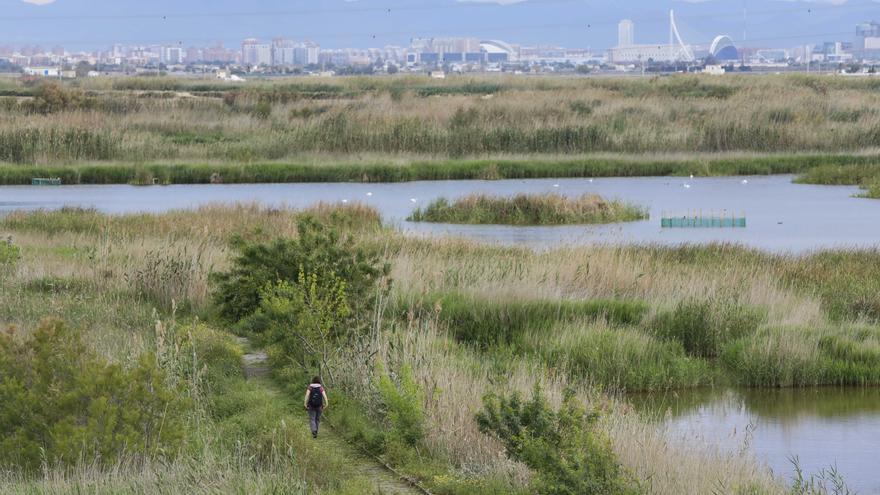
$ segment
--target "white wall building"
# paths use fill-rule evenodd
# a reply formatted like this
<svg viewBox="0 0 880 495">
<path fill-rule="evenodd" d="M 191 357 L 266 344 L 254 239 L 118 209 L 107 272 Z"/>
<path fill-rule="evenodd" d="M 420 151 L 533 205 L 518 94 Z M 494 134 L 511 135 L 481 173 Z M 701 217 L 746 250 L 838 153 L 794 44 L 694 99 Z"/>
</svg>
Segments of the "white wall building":
<svg viewBox="0 0 880 495">
<path fill-rule="evenodd" d="M 256 66 L 263 65 L 267 66 L 272 64 L 272 45 L 261 43 L 257 39 L 252 38 L 242 41 L 241 53 L 242 64 Z"/>
</svg>

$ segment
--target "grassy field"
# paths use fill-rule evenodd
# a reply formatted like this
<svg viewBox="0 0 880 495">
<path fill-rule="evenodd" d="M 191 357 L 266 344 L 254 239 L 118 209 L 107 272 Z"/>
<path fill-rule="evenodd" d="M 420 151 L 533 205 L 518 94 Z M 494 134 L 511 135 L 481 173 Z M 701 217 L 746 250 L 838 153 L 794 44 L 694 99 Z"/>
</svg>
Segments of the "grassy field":
<svg viewBox="0 0 880 495">
<path fill-rule="evenodd" d="M 357 244 L 379 250 L 391 266 L 391 288 L 366 342 L 368 360 L 353 347 L 337 356 L 332 420 L 344 436 L 371 449 L 439 493 L 526 493 L 536 472 L 504 455 L 499 440 L 481 433 L 473 417 L 481 405 L 472 398 L 488 392 L 528 394 L 536 381 L 542 384 L 552 404 L 561 404 L 563 390 L 573 390 L 579 401 L 602 413 L 600 423 L 618 460 L 642 487 L 654 493 L 710 492 L 723 485 L 733 493 L 784 493 L 787 489 L 746 453 L 733 455 L 702 446 L 670 442 L 662 428 L 631 410 L 622 391 L 676 389 L 733 382 L 755 386 L 880 385 L 879 253 L 872 251 L 830 251 L 799 257 L 773 255 L 732 246 L 682 247 L 589 247 L 540 252 L 450 240 L 407 239 L 382 228 L 375 211 L 356 205 L 340 210 L 320 205 L 312 213 L 355 237 Z M 33 473 L 0 467 L 3 492 L 72 491 L 125 492 L 202 490 L 303 493 L 363 493 L 365 481 L 346 469 L 346 458 L 312 448 L 297 408 L 271 390 L 245 384 L 237 363 L 241 350 L 223 326 L 211 296 L 210 273 L 229 268 L 230 240 L 236 233 L 253 242 L 297 234 L 298 213 L 241 206 L 152 215 L 109 216 L 82 210 L 12 214 L 0 221 L 0 238 L 13 237 L 0 254 L 0 322 L 18 327 L 14 339 L 26 341 L 44 317 L 61 318 L 80 333 L 87 348 L 101 358 L 129 369 L 145 356 L 155 356 L 162 373 L 180 385 L 186 426 L 182 447 L 174 453 L 122 456 L 110 466 L 89 459 Z M 407 374 L 422 394 L 417 410 L 425 425 L 419 449 L 388 450 L 388 417 L 376 387 L 384 373 Z M 302 377 L 290 368 L 278 368 L 280 383 L 297 395 Z M 193 365 L 192 354 L 207 368 Z"/>
<path fill-rule="evenodd" d="M 419 208 L 407 219 L 411 221 L 468 224 L 543 225 L 584 224 L 610 223 L 640 220 L 648 217 L 646 209 L 619 201 L 608 201 L 597 195 L 586 194 L 578 198 L 570 199 L 558 194 L 521 194 L 511 197 L 496 197 L 477 193 L 458 199 L 451 203 L 445 198 L 439 198 L 423 208 Z"/>
<path fill-rule="evenodd" d="M 228 84 L 210 80 L 179 80 L 147 77 L 28 86 L 8 80 L 0 90 L 0 164 L 0 184 L 22 184 L 37 176 L 62 177 L 66 183 L 165 183 L 430 180 L 434 179 L 800 173 L 817 166 L 875 165 L 880 128 L 875 81 L 799 75 L 787 76 L 706 78 L 694 76 L 642 79 L 466 77 L 435 81 L 416 77 L 339 78 L 318 82 L 304 79 Z"/>
</svg>

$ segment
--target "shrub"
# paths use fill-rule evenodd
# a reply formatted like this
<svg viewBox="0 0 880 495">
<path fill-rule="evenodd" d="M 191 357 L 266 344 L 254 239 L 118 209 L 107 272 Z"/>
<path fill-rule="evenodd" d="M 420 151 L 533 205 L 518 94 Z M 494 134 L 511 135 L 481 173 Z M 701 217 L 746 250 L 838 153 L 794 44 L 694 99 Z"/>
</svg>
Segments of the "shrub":
<svg viewBox="0 0 880 495">
<path fill-rule="evenodd" d="M 608 440 L 597 427 L 598 414 L 584 409 L 571 391 L 567 391 L 561 408 L 557 412 L 551 409 L 537 385 L 531 400 L 524 403 L 516 393 L 507 398 L 490 395 L 484 399 L 484 408 L 476 417 L 480 430 L 496 437 L 504 444 L 507 456 L 528 466 L 536 473 L 533 488 L 536 493 L 558 495 L 603 495 L 637 492 L 619 465 Z"/>
<path fill-rule="evenodd" d="M 50 80 L 49 82 L 44 82 L 34 91 L 34 98 L 31 102 L 30 109 L 35 112 L 44 114 L 48 114 L 77 108 L 84 103 L 83 96 L 81 92 L 74 90 L 68 90 L 64 88 L 59 84 Z"/>
<path fill-rule="evenodd" d="M 380 362 L 377 366 L 378 381 L 377 386 L 386 409 L 387 419 L 391 425 L 390 440 L 403 442 L 406 446 L 415 447 L 420 443 L 424 436 L 424 395 L 420 387 L 416 382 L 410 365 L 403 365 L 398 374 L 398 383 L 395 383 Z"/>
<path fill-rule="evenodd" d="M 373 301 L 371 291 L 375 289 L 379 278 L 389 272 L 389 267 L 380 265 L 378 255 L 355 245 L 352 238 L 341 239 L 338 230 L 307 215 L 299 220 L 297 239 L 277 239 L 269 243 L 249 242 L 239 237 L 233 239 L 232 248 L 236 252 L 229 271 L 211 274 L 215 285 L 214 299 L 222 316 L 232 321 L 237 321 L 254 313 L 260 307 L 262 290 L 281 281 L 297 284 L 300 273 L 315 274 L 333 273 L 345 282 L 348 299 L 355 314 L 362 315 L 372 307 Z"/>
<path fill-rule="evenodd" d="M 301 273 L 295 283 L 280 281 L 275 286 L 267 288 L 261 295 L 261 307 L 255 315 L 260 319 L 267 319 L 268 324 L 264 333 L 265 340 L 281 347 L 287 357 L 293 359 L 305 369 L 319 368 L 319 375 L 324 380 L 325 373 L 329 374 L 330 381 L 334 381 L 331 363 L 345 345 L 350 343 L 347 338 L 354 333 L 357 324 L 350 318 L 351 312 L 346 291 L 346 283 L 332 272 L 320 275 Z"/>
<path fill-rule="evenodd" d="M 19 339 L 10 331 L 0 336 L 0 427 L 4 434 L 0 442 L 0 465 L 16 465 L 26 470 L 36 470 L 42 463 L 71 465 L 81 458 L 98 460 L 111 465 L 122 453 L 139 455 L 174 454 L 180 448 L 183 437 L 183 404 L 176 393 L 166 387 L 164 375 L 151 355 L 144 356 L 131 370 L 109 363 L 86 348 L 77 332 L 58 321 L 45 321 L 28 337 Z"/>
<path fill-rule="evenodd" d="M 11 237 L 4 240 L 0 239 L 0 271 L 5 267 L 13 266 L 17 263 L 21 256 L 20 248 L 13 243 Z"/>
<path fill-rule="evenodd" d="M 754 334 L 758 327 L 766 318 L 766 311 L 732 302 L 716 300 L 699 301 L 692 300 L 680 302 L 675 309 L 658 314 L 649 324 L 651 332 L 661 338 L 680 342 L 688 354 L 697 357 L 713 358 L 719 355 L 724 345 L 734 340 Z"/>
</svg>

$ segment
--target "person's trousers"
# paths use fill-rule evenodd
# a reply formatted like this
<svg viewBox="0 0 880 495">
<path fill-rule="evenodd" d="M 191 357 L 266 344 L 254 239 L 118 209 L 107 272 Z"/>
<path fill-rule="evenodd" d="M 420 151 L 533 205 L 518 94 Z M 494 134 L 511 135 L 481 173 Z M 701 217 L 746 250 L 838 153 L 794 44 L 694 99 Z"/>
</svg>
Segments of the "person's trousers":
<svg viewBox="0 0 880 495">
<path fill-rule="evenodd" d="M 309 408 L 308 412 L 310 423 L 311 432 L 314 434 L 317 434 L 319 427 L 322 412 L 322 408 Z"/>
</svg>

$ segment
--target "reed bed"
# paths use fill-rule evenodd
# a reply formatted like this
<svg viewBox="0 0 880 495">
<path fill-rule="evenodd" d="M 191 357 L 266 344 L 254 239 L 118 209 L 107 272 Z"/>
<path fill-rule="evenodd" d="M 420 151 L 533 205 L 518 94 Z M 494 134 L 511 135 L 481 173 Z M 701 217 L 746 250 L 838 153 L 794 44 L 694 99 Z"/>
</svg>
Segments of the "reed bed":
<svg viewBox="0 0 880 495">
<path fill-rule="evenodd" d="M 18 85 L 12 96 L 0 96 L 0 162 L 63 168 L 72 163 L 77 170 L 86 165 L 123 165 L 129 182 L 138 166 L 186 164 L 185 170 L 151 173 L 160 180 L 166 175 L 175 181 L 203 179 L 201 166 L 208 164 L 235 166 L 286 162 L 286 172 L 271 171 L 276 176 L 307 175 L 291 164 L 304 154 L 356 157 L 366 153 L 390 157 L 491 158 L 512 154 L 579 156 L 598 153 L 650 155 L 656 153 L 788 153 L 855 154 L 876 148 L 880 123 L 874 82 L 821 77 L 732 77 L 721 80 L 689 75 L 654 79 L 540 78 L 522 79 L 486 76 L 435 82 L 413 77 L 387 78 L 341 78 L 321 83 L 299 80 L 224 85 L 211 81 L 140 78 L 110 81 L 76 81 L 52 90 Z M 119 181 L 110 168 L 97 168 L 101 180 L 81 170 L 82 181 Z M 739 170 L 768 170 L 766 163 L 746 161 L 736 165 Z M 230 167 L 227 181 L 248 180 L 247 174 Z M 624 167 L 621 175 L 644 175 L 645 169 Z M 334 176 L 360 177 L 349 165 Z M 270 170 L 252 173 L 268 182 Z M 755 107 L 754 101 L 774 102 L 766 107 Z M 441 167 L 437 174 L 449 177 L 450 172 Z M 698 168 L 702 159 L 687 160 Z M 431 174 L 422 170 L 419 179 Z"/>
<path fill-rule="evenodd" d="M 608 201 L 596 194 L 587 194 L 574 198 L 552 193 L 542 194 L 521 194 L 506 198 L 474 193 L 451 202 L 445 198 L 438 198 L 425 207 L 416 209 L 409 217 L 409 221 L 464 224 L 546 225 L 579 224 L 596 224 L 635 221 L 647 218 L 648 214 L 645 208 L 615 200 Z"/>
</svg>

